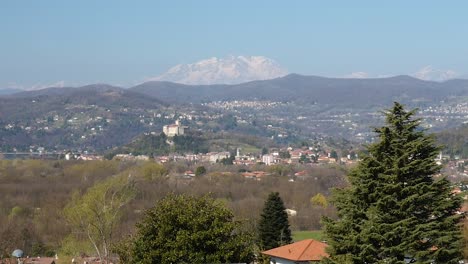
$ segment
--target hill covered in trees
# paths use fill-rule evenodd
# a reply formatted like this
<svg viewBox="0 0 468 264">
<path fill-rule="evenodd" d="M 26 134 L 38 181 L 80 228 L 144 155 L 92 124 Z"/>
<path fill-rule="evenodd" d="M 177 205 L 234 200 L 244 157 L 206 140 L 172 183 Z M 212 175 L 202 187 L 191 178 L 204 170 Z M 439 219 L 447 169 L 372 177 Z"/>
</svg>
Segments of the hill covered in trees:
<svg viewBox="0 0 468 264">
<path fill-rule="evenodd" d="M 170 153 L 193 153 L 195 154 L 208 152 L 208 146 L 206 140 L 199 135 L 192 134 L 180 135 L 168 138 L 163 132 L 158 135 L 149 134 L 138 137 L 130 143 L 115 149 L 108 153 L 106 157 L 110 158 L 116 154 L 127 154 L 138 155 L 157 156 L 166 155 Z"/>
<path fill-rule="evenodd" d="M 445 152 L 453 156 L 456 155 L 460 156 L 462 158 L 468 158 L 468 124 L 464 124 L 464 125 L 458 128 L 447 130 L 441 132 L 436 135 L 438 142 L 444 146 L 444 152 Z"/>
</svg>

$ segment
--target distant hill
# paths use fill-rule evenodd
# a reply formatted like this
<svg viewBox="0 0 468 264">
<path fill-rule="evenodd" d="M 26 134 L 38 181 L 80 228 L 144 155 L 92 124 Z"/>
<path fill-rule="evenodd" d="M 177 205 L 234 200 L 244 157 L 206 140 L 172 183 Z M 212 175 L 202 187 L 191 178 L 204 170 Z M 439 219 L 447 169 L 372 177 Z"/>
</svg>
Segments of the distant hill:
<svg viewBox="0 0 468 264">
<path fill-rule="evenodd" d="M 443 82 L 437 82 L 425 81 L 407 76 L 399 76 L 387 78 L 367 79 L 357 79 L 329 78 L 313 76 L 306 76 L 291 74 L 284 77 L 261 81 L 255 81 L 234 85 L 185 85 L 167 82 L 160 82 L 156 81 L 144 83 L 131 88 L 129 90 L 159 98 L 164 101 L 180 103 L 198 103 L 206 101 L 231 100 L 254 100 L 291 101 L 305 103 L 315 103 L 344 106 L 365 107 L 371 105 L 389 105 L 395 100 L 403 103 L 420 102 L 437 102 L 451 96 L 468 96 L 468 80 L 454 80 Z"/>
<path fill-rule="evenodd" d="M 84 148 L 101 150 L 121 145 L 126 143 L 136 136 L 152 128 L 146 123 L 141 122 L 143 115 L 147 118 L 151 115 L 149 111 L 157 111 L 164 108 L 168 105 L 153 97 L 149 97 L 142 94 L 120 88 L 107 85 L 98 84 L 74 88 L 50 88 L 41 90 L 21 92 L 16 94 L 0 97 L 0 147 L 9 151 L 14 147 L 19 149 L 26 150 L 31 146 L 42 146 L 48 149 L 71 149 Z M 161 124 L 154 122 L 155 129 L 160 130 Z"/>
<path fill-rule="evenodd" d="M 24 90 L 16 89 L 12 89 L 8 88 L 6 89 L 0 89 L 0 96 L 4 95 L 8 95 L 21 92 Z"/>
<path fill-rule="evenodd" d="M 69 87 L 59 88 L 50 88 L 32 91 L 25 91 L 2 97 L 0 97 L 0 118 L 5 121 L 11 121 L 23 118 L 28 118 L 40 116 L 52 111 L 66 111 L 69 106 L 93 106 L 102 107 L 110 110 L 121 107 L 140 108 L 157 108 L 166 104 L 161 101 L 153 97 L 151 98 L 136 92 L 104 84 L 95 84 L 74 88 Z"/>
</svg>

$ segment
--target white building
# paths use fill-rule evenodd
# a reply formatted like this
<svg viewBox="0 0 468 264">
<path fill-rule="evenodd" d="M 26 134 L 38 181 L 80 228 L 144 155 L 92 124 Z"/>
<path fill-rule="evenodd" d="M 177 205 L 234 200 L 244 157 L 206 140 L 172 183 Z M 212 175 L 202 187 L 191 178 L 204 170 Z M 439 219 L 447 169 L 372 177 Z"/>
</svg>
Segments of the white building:
<svg viewBox="0 0 468 264">
<path fill-rule="evenodd" d="M 275 159 L 273 155 L 269 154 L 267 155 L 263 155 L 262 158 L 262 162 L 266 165 L 270 165 L 274 163 L 275 163 Z"/>
<path fill-rule="evenodd" d="M 179 120 L 176 120 L 175 124 L 167 125 L 163 126 L 163 132 L 166 136 L 171 137 L 175 136 L 184 135 L 185 129 L 189 128 L 181 125 Z"/>
</svg>

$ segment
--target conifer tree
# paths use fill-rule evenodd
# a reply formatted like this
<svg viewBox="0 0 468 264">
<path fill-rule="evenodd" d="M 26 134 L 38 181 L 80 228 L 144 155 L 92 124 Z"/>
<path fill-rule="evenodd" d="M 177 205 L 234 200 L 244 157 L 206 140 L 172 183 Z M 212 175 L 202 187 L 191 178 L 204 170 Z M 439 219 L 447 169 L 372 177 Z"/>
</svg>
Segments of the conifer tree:
<svg viewBox="0 0 468 264">
<path fill-rule="evenodd" d="M 260 246 L 263 250 L 267 250 L 273 248 L 283 245 L 288 244 L 292 242 L 291 232 L 289 227 L 288 216 L 285 210 L 284 204 L 278 192 L 272 192 L 268 197 L 265 203 L 261 216 L 258 229 L 259 231 Z"/>
<path fill-rule="evenodd" d="M 386 125 L 375 129 L 379 138 L 378 142 L 367 147 L 369 153 L 349 175 L 350 187 L 334 191 L 334 204 L 338 211 L 338 220 L 324 219 L 325 234 L 328 240 L 330 257 L 329 262 L 338 263 L 372 263 L 457 263 L 461 258 L 461 242 L 460 221 L 462 216 L 456 213 L 461 206 L 461 198 L 452 194 L 450 184 L 445 178 L 437 179 L 432 178 L 441 170 L 435 161 L 439 148 L 435 145 L 433 137 L 426 135 L 424 130 L 419 127 L 421 119 L 413 118 L 416 110 L 406 111 L 401 104 L 395 103 L 392 109 L 385 111 Z"/>
</svg>

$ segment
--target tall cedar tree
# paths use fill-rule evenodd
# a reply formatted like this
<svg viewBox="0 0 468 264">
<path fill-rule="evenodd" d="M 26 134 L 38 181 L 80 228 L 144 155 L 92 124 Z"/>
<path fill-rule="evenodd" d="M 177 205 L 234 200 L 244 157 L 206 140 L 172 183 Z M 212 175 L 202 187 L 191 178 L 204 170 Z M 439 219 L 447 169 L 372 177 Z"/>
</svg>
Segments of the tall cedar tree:
<svg viewBox="0 0 468 264">
<path fill-rule="evenodd" d="M 401 104 L 395 102 L 393 108 L 385 111 L 386 125 L 375 129 L 380 141 L 367 147 L 369 153 L 349 175 L 350 188 L 334 190 L 334 204 L 338 211 L 339 220 L 324 219 L 325 232 L 328 240 L 331 257 L 328 261 L 334 263 L 409 263 L 444 263 L 457 263 L 461 258 L 461 242 L 460 221 L 462 216 L 456 213 L 461 205 L 461 198 L 452 194 L 450 184 L 445 178 L 437 179 L 432 177 L 442 169 L 434 162 L 439 150 L 435 145 L 433 137 L 426 135 L 419 125 L 421 120 L 413 118 L 416 110 L 406 111 Z"/>
<path fill-rule="evenodd" d="M 284 204 L 278 192 L 272 192 L 268 197 L 265 203 L 261 216 L 258 228 L 259 231 L 260 245 L 263 250 L 267 250 L 273 248 L 283 245 L 288 244 L 292 242 L 291 232 L 289 227 L 288 216 L 285 210 Z"/>
</svg>

